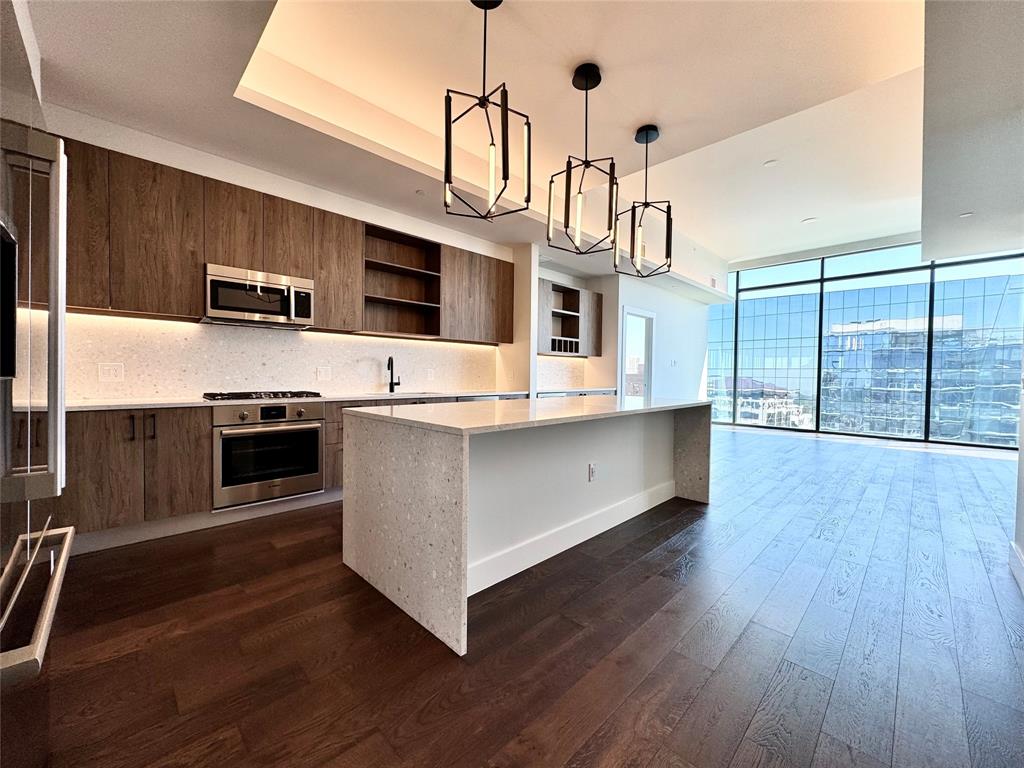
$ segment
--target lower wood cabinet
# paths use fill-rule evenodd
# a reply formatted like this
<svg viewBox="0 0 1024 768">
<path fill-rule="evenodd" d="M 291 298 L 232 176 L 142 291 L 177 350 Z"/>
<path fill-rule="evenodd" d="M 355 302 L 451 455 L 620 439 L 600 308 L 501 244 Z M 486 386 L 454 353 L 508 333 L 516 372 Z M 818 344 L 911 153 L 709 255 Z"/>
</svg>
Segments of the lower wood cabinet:
<svg viewBox="0 0 1024 768">
<path fill-rule="evenodd" d="M 212 432 L 210 409 L 203 407 L 193 408 L 70 412 L 66 419 L 66 486 L 61 497 L 34 502 L 32 506 L 53 515 L 53 525 L 73 525 L 82 533 L 183 514 L 209 512 L 212 506 L 211 466 Z"/>
<path fill-rule="evenodd" d="M 145 439 L 145 520 L 151 520 L 186 514 L 211 511 L 212 503 L 212 430 L 210 409 L 202 407 L 147 410 L 144 415 Z"/>
<path fill-rule="evenodd" d="M 53 516 L 53 526 L 74 525 L 79 532 L 95 531 L 140 522 L 144 519 L 144 443 L 142 425 L 144 412 L 140 410 L 120 411 L 70 412 L 66 418 L 66 486 L 61 497 L 33 502 L 33 510 L 40 506 Z"/>
</svg>

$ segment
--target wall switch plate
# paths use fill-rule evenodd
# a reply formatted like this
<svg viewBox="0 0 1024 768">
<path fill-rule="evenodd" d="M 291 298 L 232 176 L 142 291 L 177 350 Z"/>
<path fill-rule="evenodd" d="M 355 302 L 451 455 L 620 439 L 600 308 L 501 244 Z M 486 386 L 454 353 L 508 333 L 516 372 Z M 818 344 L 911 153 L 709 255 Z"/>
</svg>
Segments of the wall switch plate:
<svg viewBox="0 0 1024 768">
<path fill-rule="evenodd" d="M 435 370 L 432 368 L 426 368 L 426 377 L 427 381 L 433 381 L 435 377 Z"/>
<path fill-rule="evenodd" d="M 98 363 L 98 378 L 100 382 L 120 382 L 124 380 L 124 363 Z"/>
<path fill-rule="evenodd" d="M 332 377 L 332 369 L 327 366 L 318 366 L 315 372 L 316 380 L 321 381 L 329 381 Z"/>
<path fill-rule="evenodd" d="M 588 482 L 593 482 L 596 478 L 596 463 L 588 463 Z"/>
</svg>

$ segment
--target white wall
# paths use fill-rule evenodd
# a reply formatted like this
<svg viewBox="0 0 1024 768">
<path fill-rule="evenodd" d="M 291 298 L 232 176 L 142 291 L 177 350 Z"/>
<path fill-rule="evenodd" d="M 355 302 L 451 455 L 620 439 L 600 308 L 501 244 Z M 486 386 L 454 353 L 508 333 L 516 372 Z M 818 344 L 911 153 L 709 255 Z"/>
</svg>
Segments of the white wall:
<svg viewBox="0 0 1024 768">
<path fill-rule="evenodd" d="M 655 280 L 643 280 L 623 276 L 618 285 L 619 303 L 623 311 L 629 308 L 647 310 L 655 315 L 652 387 L 652 396 L 658 398 L 696 399 L 700 393 L 707 346 L 707 305 L 688 299 L 659 287 Z"/>
<path fill-rule="evenodd" d="M 539 248 L 533 244 L 522 244 L 513 247 L 513 261 L 515 266 L 514 283 L 514 299 L 513 342 L 509 344 L 499 344 L 495 358 L 495 387 L 505 390 L 524 390 L 533 395 L 537 388 L 537 325 L 536 320 L 539 288 L 537 278 Z"/>
</svg>

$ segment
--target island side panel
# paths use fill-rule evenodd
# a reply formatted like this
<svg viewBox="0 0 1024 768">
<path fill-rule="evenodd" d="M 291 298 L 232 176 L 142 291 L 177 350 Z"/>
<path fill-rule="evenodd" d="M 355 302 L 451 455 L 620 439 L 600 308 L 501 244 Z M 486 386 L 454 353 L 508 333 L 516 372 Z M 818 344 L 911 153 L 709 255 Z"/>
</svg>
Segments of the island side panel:
<svg viewBox="0 0 1024 768">
<path fill-rule="evenodd" d="M 346 412 L 343 442 L 343 561 L 384 595 L 461 656 L 467 652 L 467 530 L 468 490 L 467 437 L 365 418 Z"/>
<path fill-rule="evenodd" d="M 677 497 L 704 503 L 709 503 L 710 474 L 711 425 L 711 405 L 695 406 L 674 411 L 674 472 Z"/>
</svg>

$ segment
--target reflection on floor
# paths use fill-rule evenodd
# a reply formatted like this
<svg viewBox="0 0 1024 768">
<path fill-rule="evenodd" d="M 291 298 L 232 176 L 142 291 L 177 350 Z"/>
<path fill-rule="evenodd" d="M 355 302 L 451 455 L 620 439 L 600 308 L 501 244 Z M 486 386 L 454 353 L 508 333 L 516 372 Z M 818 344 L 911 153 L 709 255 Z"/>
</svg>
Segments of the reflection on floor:
<svg viewBox="0 0 1024 768">
<path fill-rule="evenodd" d="M 5 697 L 4 709 L 26 702 L 49 712 L 49 743 L 54 765 L 509 766 L 735 766 L 1024 765 L 1024 601 L 1006 566 L 1014 503 L 1016 455 L 716 427 L 714 440 L 712 505 L 667 503 L 472 599 L 469 656 L 460 660 L 341 564 L 339 509 L 321 508 L 77 558 L 72 562 L 44 679 L 31 690 Z"/>
</svg>

